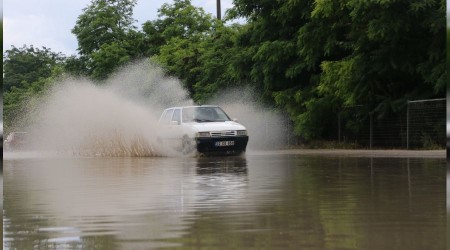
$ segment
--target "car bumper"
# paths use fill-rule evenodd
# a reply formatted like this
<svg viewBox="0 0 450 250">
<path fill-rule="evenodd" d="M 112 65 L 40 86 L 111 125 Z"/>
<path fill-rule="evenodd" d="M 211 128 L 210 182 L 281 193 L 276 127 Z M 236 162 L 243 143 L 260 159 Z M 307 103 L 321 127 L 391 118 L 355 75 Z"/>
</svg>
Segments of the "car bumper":
<svg viewBox="0 0 450 250">
<path fill-rule="evenodd" d="M 235 137 L 222 137 L 196 138 L 197 151 L 201 153 L 240 153 L 245 151 L 249 138 L 248 136 L 237 136 Z M 231 142 L 231 140 L 233 145 L 219 146 L 218 147 L 217 142 L 227 142 Z M 230 144 L 226 143 L 224 144 Z"/>
</svg>

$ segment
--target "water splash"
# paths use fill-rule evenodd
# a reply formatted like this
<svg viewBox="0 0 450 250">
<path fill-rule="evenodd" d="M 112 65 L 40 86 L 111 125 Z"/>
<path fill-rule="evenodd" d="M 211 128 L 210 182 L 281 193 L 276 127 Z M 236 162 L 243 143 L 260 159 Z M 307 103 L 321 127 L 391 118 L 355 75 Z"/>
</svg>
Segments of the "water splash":
<svg viewBox="0 0 450 250">
<path fill-rule="evenodd" d="M 289 130 L 287 117 L 274 108 L 265 107 L 255 94 L 257 91 L 251 87 L 247 86 L 248 87 L 233 88 L 222 91 L 213 98 L 211 99 L 210 103 L 220 105 L 230 117 L 236 120 L 247 128 L 249 136 L 248 150 L 258 150 L 277 149 L 285 147 L 287 142 L 288 130 Z"/>
<path fill-rule="evenodd" d="M 76 78 L 67 78 L 59 82 L 44 96 L 33 102 L 32 112 L 27 114 L 27 130 L 31 136 L 32 148 L 42 151 L 51 151 L 66 155 L 97 156 L 177 156 L 182 154 L 170 148 L 162 148 L 156 139 L 162 133 L 157 127 L 157 122 L 162 111 L 167 107 L 195 105 L 178 79 L 164 75 L 163 70 L 147 60 L 132 64 L 124 67 L 99 86 L 88 79 Z M 274 146 L 282 137 L 279 126 L 272 126 L 268 131 L 267 124 L 275 124 L 280 118 L 277 114 L 260 107 L 251 95 L 253 91 L 232 91 L 228 90 L 210 101 L 211 104 L 219 104 L 231 117 L 236 118 L 248 128 L 250 137 L 249 149 L 265 146 Z"/>
<path fill-rule="evenodd" d="M 27 116 L 32 117 L 25 119 L 29 122 L 27 129 L 31 134 L 32 148 L 43 151 L 57 151 L 63 154 L 71 154 L 89 156 L 152 156 L 166 154 L 171 154 L 158 149 L 155 139 L 158 133 L 157 126 L 157 121 L 161 112 L 165 107 L 175 105 L 193 105 L 187 94 L 178 80 L 165 76 L 162 70 L 148 61 L 144 61 L 124 67 L 111 78 L 100 85 L 86 79 L 67 78 L 57 83 L 45 96 L 34 102 L 35 105 Z"/>
</svg>

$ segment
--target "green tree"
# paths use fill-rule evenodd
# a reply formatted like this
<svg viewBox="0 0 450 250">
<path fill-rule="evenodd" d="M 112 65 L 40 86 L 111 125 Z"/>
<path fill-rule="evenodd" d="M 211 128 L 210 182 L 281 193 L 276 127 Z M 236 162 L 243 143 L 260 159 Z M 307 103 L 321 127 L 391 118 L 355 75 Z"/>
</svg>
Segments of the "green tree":
<svg viewBox="0 0 450 250">
<path fill-rule="evenodd" d="M 134 7 L 137 1 L 135 0 L 92 0 L 89 6 L 83 9 L 83 13 L 78 18 L 75 26 L 72 30 L 72 33 L 77 37 L 78 43 L 78 50 L 81 55 L 88 55 L 99 50 L 102 45 L 124 40 L 128 32 L 134 28 L 133 24 L 135 21 L 132 17 Z"/>
<path fill-rule="evenodd" d="M 161 21 L 159 18 L 158 20 L 145 22 L 142 27 L 145 35 L 145 40 L 147 45 L 148 44 L 147 48 L 148 50 L 148 54 L 151 56 L 159 54 L 159 50 L 161 46 L 165 44 L 165 39 L 160 31 Z"/>
<path fill-rule="evenodd" d="M 325 31 L 330 37 L 338 37 L 338 33 L 345 38 L 344 44 L 350 48 L 345 56 L 336 60 L 324 60 L 321 65 L 323 71 L 318 89 L 319 93 L 326 98 L 337 97 L 346 105 L 364 104 L 380 116 L 402 109 L 406 104 L 406 99 L 431 98 L 444 95 L 445 87 L 445 2 L 441 0 L 432 0 L 428 1 L 385 1 L 381 3 L 370 1 L 366 3 L 355 1 L 334 1 L 336 8 L 331 9 L 324 3 L 316 5 L 312 13 L 313 21 L 323 23 L 335 22 L 335 26 L 329 26 Z M 324 39 L 324 35 L 319 34 L 311 39 Z M 332 39 L 333 44 L 339 44 L 339 39 Z"/>
<path fill-rule="evenodd" d="M 63 73 L 63 69 L 65 61 L 65 57 L 60 53 L 53 52 L 49 49 L 44 47 L 41 49 L 30 46 L 25 46 L 19 48 L 13 47 L 5 51 L 3 65 L 3 72 L 4 92 L 3 96 L 4 128 L 6 132 L 14 125 L 18 125 L 18 119 L 26 112 L 28 107 L 26 103 L 36 96 L 44 92 L 52 83 L 55 78 Z"/>
<path fill-rule="evenodd" d="M 92 0 L 90 5 L 84 9 L 82 14 L 78 18 L 75 26 L 71 32 L 76 35 L 78 42 L 79 57 L 72 57 L 68 62 L 66 69 L 72 73 L 81 73 L 92 77 L 99 80 L 104 79 L 118 67 L 134 59 L 146 56 L 146 47 L 143 33 L 136 31 L 133 25 L 135 21 L 132 16 L 136 0 Z"/>
<path fill-rule="evenodd" d="M 117 67 L 124 64 L 130 60 L 130 57 L 127 50 L 122 45 L 122 43 L 117 42 L 113 42 L 108 44 L 103 44 L 98 51 L 92 53 L 91 56 L 92 62 L 92 66 L 93 70 L 91 76 L 97 79 L 104 79 Z"/>
<path fill-rule="evenodd" d="M 314 96 L 313 88 L 318 82 L 320 74 L 320 62 L 323 56 L 322 54 L 304 55 L 304 43 L 318 44 L 316 40 L 302 40 L 299 36 L 302 28 L 311 22 L 311 13 L 314 3 L 313 1 L 265 1 L 237 0 L 234 7 L 228 14 L 228 18 L 242 17 L 247 18 L 248 22 L 237 37 L 237 43 L 240 53 L 240 57 L 234 64 L 234 70 L 239 77 L 260 89 L 266 102 L 274 102 L 280 107 L 288 112 L 295 124 L 295 131 L 306 138 L 320 136 L 322 131 L 317 132 L 327 125 L 321 124 L 317 128 L 311 120 L 315 114 L 304 114 L 311 105 L 308 101 Z M 309 120 L 310 125 L 301 124 L 301 120 Z M 326 111 L 325 107 L 321 107 L 321 111 Z M 311 126 L 311 131 L 305 130 Z"/>
<path fill-rule="evenodd" d="M 320 54 L 329 55 L 331 50 L 339 49 L 345 52 L 337 57 L 325 58 L 321 63 L 322 71 L 319 84 L 314 89 L 315 94 L 313 103 L 308 111 L 318 124 L 322 118 L 318 115 L 313 115 L 315 103 L 322 103 L 328 100 L 333 107 L 364 105 L 376 118 L 391 117 L 401 113 L 405 108 L 407 100 L 443 97 L 445 89 L 445 39 L 444 35 L 445 25 L 445 1 L 388 1 L 380 2 L 370 1 L 366 2 L 350 1 L 318 1 L 312 13 L 312 27 L 317 28 L 317 22 L 322 29 L 322 33 L 308 32 L 303 33 L 304 39 L 311 39 L 317 41 L 326 41 L 313 46 L 306 44 L 305 49 L 310 54 Z M 304 123 L 309 119 L 300 119 L 300 127 Z M 339 108 L 332 111 L 339 112 Z"/>
<path fill-rule="evenodd" d="M 153 21 L 148 21 L 143 24 L 143 30 L 146 35 L 146 39 L 151 52 L 151 54 L 158 54 L 160 47 L 170 42 L 171 38 L 180 39 L 189 39 L 195 37 L 200 37 L 211 29 L 213 20 L 211 15 L 206 13 L 202 8 L 197 8 L 192 5 L 190 0 L 174 0 L 173 4 L 164 3 L 158 11 L 158 19 Z"/>
<path fill-rule="evenodd" d="M 403 110 L 407 99 L 441 97 L 445 90 L 445 65 L 444 61 L 445 49 L 445 2 L 441 0 L 413 1 L 359 1 L 355 0 L 273 1 L 236 0 L 234 9 L 230 13 L 232 17 L 245 17 L 248 21 L 246 28 L 239 36 L 238 43 L 244 53 L 235 70 L 244 78 L 261 87 L 266 97 L 275 99 L 276 103 L 288 111 L 295 124 L 295 131 L 306 139 L 323 138 L 330 131 L 335 115 L 341 107 L 358 104 L 367 106 L 370 111 L 380 117 Z"/>
<path fill-rule="evenodd" d="M 58 64 L 53 67 L 50 74 L 47 78 L 41 77 L 35 81 L 20 88 L 14 86 L 7 92 L 3 94 L 4 105 L 3 109 L 4 115 L 4 131 L 8 132 L 15 128 L 19 129 L 24 125 L 29 124 L 26 119 L 30 117 L 24 116 L 24 115 L 29 113 L 34 106 L 32 102 L 36 101 L 36 98 L 45 93 L 50 87 L 54 85 L 57 79 L 64 74 L 63 65 Z"/>
<path fill-rule="evenodd" d="M 193 89 L 193 99 L 198 102 L 203 103 L 216 94 L 220 90 L 239 85 L 242 86 L 246 82 L 242 82 L 233 67 L 240 57 L 240 52 L 236 46 L 236 39 L 241 27 L 240 25 L 226 26 L 221 22 L 217 21 L 214 26 L 213 31 L 208 34 L 199 44 L 201 53 L 198 59 L 199 65 L 193 69 L 197 76 L 196 81 L 192 83 Z"/>
<path fill-rule="evenodd" d="M 5 51 L 3 63 L 3 91 L 6 92 L 10 91 L 12 87 L 21 88 L 25 88 L 34 82 L 38 81 L 41 78 L 46 78 L 50 76 L 53 69 L 56 65 L 61 64 L 64 60 L 64 54 L 53 52 L 48 48 L 44 47 L 41 49 L 26 45 L 21 48 L 12 47 L 12 48 Z"/>
<path fill-rule="evenodd" d="M 86 66 L 90 57 L 83 55 L 82 56 L 78 55 L 78 56 L 73 55 L 66 58 L 64 66 L 64 70 L 68 73 L 72 75 L 79 76 L 88 76 L 90 73 Z"/>
<path fill-rule="evenodd" d="M 150 41 L 154 42 L 153 47 L 153 53 L 157 53 L 153 58 L 165 67 L 170 75 L 174 75 L 181 79 L 185 88 L 189 91 L 192 96 L 195 96 L 195 86 L 204 73 L 204 68 L 201 61 L 201 57 L 205 54 L 205 50 L 210 50 L 212 44 L 208 42 L 216 25 L 211 15 L 205 13 L 202 8 L 197 8 L 192 5 L 190 0 L 175 0 L 173 4 L 164 4 L 159 10 L 159 19 L 152 22 L 148 22 L 144 24 L 144 31 Z"/>
<path fill-rule="evenodd" d="M 236 70 L 241 72 L 242 77 L 261 87 L 266 97 L 271 98 L 273 92 L 280 91 L 292 87 L 309 86 L 309 79 L 314 72 L 314 63 L 300 59 L 298 54 L 301 49 L 302 44 L 297 43 L 298 37 L 298 30 L 309 21 L 309 14 L 311 10 L 312 1 L 261 1 L 239 0 L 234 2 L 235 6 L 228 18 L 239 17 L 244 17 L 248 19 L 248 23 L 238 37 L 238 45 L 244 52 Z"/>
<path fill-rule="evenodd" d="M 138 31 L 130 30 L 127 35 L 123 40 L 110 43 L 103 44 L 98 51 L 91 53 L 90 58 L 90 64 L 92 68 L 91 76 L 96 79 L 104 79 L 111 74 L 114 70 L 123 65 L 131 61 L 149 56 L 147 52 L 147 47 L 145 41 L 144 34 Z"/>
</svg>

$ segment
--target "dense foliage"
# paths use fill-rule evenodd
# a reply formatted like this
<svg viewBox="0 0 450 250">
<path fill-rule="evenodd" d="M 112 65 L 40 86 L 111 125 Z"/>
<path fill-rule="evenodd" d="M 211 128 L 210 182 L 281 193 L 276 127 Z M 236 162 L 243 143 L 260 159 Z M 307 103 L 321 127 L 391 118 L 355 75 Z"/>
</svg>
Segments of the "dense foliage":
<svg viewBox="0 0 450 250">
<path fill-rule="evenodd" d="M 145 22 L 140 30 L 135 27 L 132 15 L 136 0 L 92 0 L 79 17 L 72 31 L 78 39 L 78 55 L 64 58 L 46 48 L 38 49 L 31 46 L 18 49 L 14 47 L 6 51 L 4 59 L 5 120 L 9 125 L 13 118 L 11 110 L 17 110 L 25 96 L 34 95 L 49 78 L 65 72 L 77 75 L 84 75 L 100 81 L 106 78 L 120 66 L 141 58 L 150 58 L 164 67 L 168 74 L 179 77 L 195 102 L 203 103 L 219 91 L 231 87 L 247 85 L 254 87 L 261 100 L 288 113 L 294 124 L 295 133 L 305 139 L 333 138 L 330 129 L 336 121 L 336 115 L 346 107 L 363 106 L 377 119 L 404 111 L 406 100 L 444 97 L 446 83 L 445 52 L 445 2 L 441 0 L 372 0 L 368 1 L 346 0 L 288 0 L 284 1 L 264 0 L 233 0 L 234 8 L 228 11 L 225 21 L 217 20 L 203 10 L 192 5 L 190 0 L 175 0 L 171 3 L 162 5 L 157 19 Z M 235 18 L 243 18 L 247 21 L 242 24 L 227 24 Z"/>
<path fill-rule="evenodd" d="M 276 102 L 289 112 L 296 125 L 296 131 L 306 138 L 319 138 L 325 134 L 335 116 L 331 115 L 346 106 L 363 105 L 378 118 L 403 109 L 408 99 L 423 99 L 444 96 L 445 86 L 445 1 L 350 1 L 346 0 L 332 1 L 325 0 L 307 1 L 269 1 L 235 0 L 234 14 L 249 18 L 246 31 L 240 34 L 241 40 L 240 46 L 249 51 L 248 57 L 250 68 L 238 68 L 248 73 L 253 82 L 261 85 L 267 95 L 272 95 Z"/>
<path fill-rule="evenodd" d="M 35 82 L 42 78 L 47 78 L 51 75 L 52 69 L 57 64 L 62 62 L 63 58 L 62 54 L 53 52 L 48 48 L 43 47 L 42 49 L 36 48 L 32 46 L 24 46 L 20 48 L 13 47 L 6 51 L 3 57 L 4 62 L 3 67 L 3 72 L 4 76 L 3 83 L 3 91 L 7 92 L 14 88 L 26 88 Z"/>
<path fill-rule="evenodd" d="M 135 20 L 132 18 L 133 8 L 136 4 L 136 0 L 92 0 L 90 5 L 84 9 L 82 14 L 79 16 L 75 26 L 71 31 L 77 38 L 79 47 L 78 48 L 80 59 L 86 73 L 96 79 L 104 79 L 119 66 L 129 62 L 132 57 L 140 55 L 135 49 L 141 49 L 140 43 L 142 43 L 142 35 L 135 31 L 133 24 Z"/>
</svg>

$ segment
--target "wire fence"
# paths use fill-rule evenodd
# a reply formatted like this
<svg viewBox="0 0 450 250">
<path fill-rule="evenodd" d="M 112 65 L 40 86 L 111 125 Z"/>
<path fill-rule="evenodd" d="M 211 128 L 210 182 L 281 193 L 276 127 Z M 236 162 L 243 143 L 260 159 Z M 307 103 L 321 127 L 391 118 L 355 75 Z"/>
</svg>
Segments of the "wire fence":
<svg viewBox="0 0 450 250">
<path fill-rule="evenodd" d="M 408 101 L 407 112 L 407 148 L 424 148 L 445 147 L 446 143 L 446 99 L 434 99 L 432 100 L 426 100 Z"/>
<path fill-rule="evenodd" d="M 422 100 L 408 101 L 405 110 L 379 117 L 375 114 L 370 113 L 365 106 L 356 106 L 343 109 L 338 116 L 338 142 L 352 142 L 367 148 L 392 148 L 421 149 L 430 149 L 445 148 L 446 142 L 446 104 L 445 99 L 430 99 L 428 100 Z"/>
<path fill-rule="evenodd" d="M 386 114 L 382 117 L 375 113 L 371 113 L 366 106 L 358 105 L 344 108 L 336 115 L 335 124 L 330 126 L 332 131 L 327 139 L 342 144 L 353 144 L 358 147 L 369 148 L 390 148 L 413 149 L 442 149 L 446 147 L 446 98 L 442 99 L 416 100 L 407 102 L 404 110 L 394 113 Z M 294 146 L 299 145 L 302 141 L 300 137 L 295 135 L 293 131 L 294 124 L 287 119 L 283 123 L 283 144 L 288 146 Z M 270 128 L 266 131 L 272 131 L 271 127 L 281 125 L 267 123 L 265 126 Z M 262 136 L 269 139 L 269 136 Z"/>
</svg>

